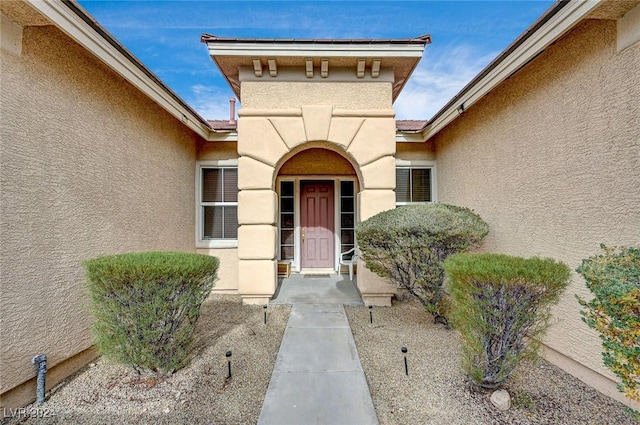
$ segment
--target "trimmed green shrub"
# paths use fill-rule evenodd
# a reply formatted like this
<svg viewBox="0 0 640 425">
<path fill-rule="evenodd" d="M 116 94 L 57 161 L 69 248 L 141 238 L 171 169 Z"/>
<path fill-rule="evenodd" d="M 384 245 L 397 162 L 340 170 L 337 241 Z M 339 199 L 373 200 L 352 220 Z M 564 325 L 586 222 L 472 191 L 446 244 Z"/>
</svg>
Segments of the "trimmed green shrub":
<svg viewBox="0 0 640 425">
<path fill-rule="evenodd" d="M 84 262 L 93 318 L 92 326 L 95 342 L 101 354 L 117 362 L 131 367 L 139 373 L 149 372 L 159 376 L 168 375 L 186 365 L 192 346 L 194 330 L 201 311 L 201 306 L 213 288 L 219 263 L 217 258 L 204 255 L 175 252 L 140 252 L 98 257 Z"/>
<path fill-rule="evenodd" d="M 444 261 L 444 266 L 448 279 L 448 286 L 452 299 L 451 320 L 461 334 L 463 341 L 463 368 L 474 384 L 486 388 L 497 388 L 512 375 L 513 371 L 522 359 L 535 356 L 539 344 L 537 340 L 548 326 L 551 305 L 556 303 L 569 282 L 570 270 L 565 264 L 549 259 L 516 257 L 499 254 L 457 254 Z"/>
<path fill-rule="evenodd" d="M 438 319 L 442 319 L 446 312 L 447 302 L 443 295 L 444 272 L 440 263 L 450 255 L 478 245 L 488 232 L 488 225 L 476 214 L 466 208 L 443 204 L 426 204 L 405 206 L 382 212 L 359 224 L 356 229 L 356 234 L 360 251 L 367 268 L 381 277 L 389 279 L 392 283 L 405 288 L 414 296 Z"/>
<path fill-rule="evenodd" d="M 584 321 L 601 335 L 603 350 L 603 362 L 620 380 L 618 387 L 628 398 L 640 402 L 640 247 L 608 247 L 601 245 L 603 254 L 584 259 L 576 271 L 584 277 L 588 288 L 595 297 L 588 302 L 578 296 L 578 301 L 586 310 L 581 311 Z"/>
</svg>

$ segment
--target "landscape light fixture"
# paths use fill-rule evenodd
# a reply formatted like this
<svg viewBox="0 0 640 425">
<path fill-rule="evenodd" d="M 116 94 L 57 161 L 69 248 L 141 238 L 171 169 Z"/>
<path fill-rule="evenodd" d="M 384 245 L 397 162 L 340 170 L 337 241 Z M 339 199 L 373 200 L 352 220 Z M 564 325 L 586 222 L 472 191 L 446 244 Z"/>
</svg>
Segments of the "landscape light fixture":
<svg viewBox="0 0 640 425">
<path fill-rule="evenodd" d="M 373 323 L 372 312 L 372 307 L 371 305 L 367 308 L 369 308 L 370 322 L 371 325 Z"/>
<path fill-rule="evenodd" d="M 407 354 L 408 350 L 406 347 L 402 347 L 401 350 L 401 351 L 404 355 L 404 357 L 405 373 L 408 377 L 408 366 L 406 354 Z"/>
<path fill-rule="evenodd" d="M 231 361 L 232 351 L 227 351 L 225 355 L 228 360 L 228 375 L 227 379 L 231 379 L 232 375 L 231 366 Z"/>
<path fill-rule="evenodd" d="M 267 322 L 267 305 L 265 305 L 263 306 L 264 316 L 264 323 L 266 326 Z"/>
</svg>

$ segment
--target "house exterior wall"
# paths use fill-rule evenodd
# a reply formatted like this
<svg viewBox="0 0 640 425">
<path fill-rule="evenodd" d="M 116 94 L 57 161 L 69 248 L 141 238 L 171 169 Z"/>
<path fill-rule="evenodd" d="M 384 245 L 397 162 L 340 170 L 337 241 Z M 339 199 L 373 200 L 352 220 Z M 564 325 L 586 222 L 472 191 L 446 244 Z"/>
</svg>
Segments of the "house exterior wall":
<svg viewBox="0 0 640 425">
<path fill-rule="evenodd" d="M 218 280 L 212 292 L 232 294 L 237 294 L 238 290 L 238 252 L 237 248 L 197 248 L 196 252 L 202 254 L 218 257 L 220 263 L 218 273 Z M 213 160 L 220 161 L 237 160 L 238 156 L 236 142 L 201 142 L 198 146 L 198 150 L 197 157 L 198 161 Z"/>
<path fill-rule="evenodd" d="M 425 160 L 436 161 L 435 145 L 430 141 L 426 143 L 398 143 L 396 146 L 396 152 L 395 156 L 397 160 L 412 161 L 423 161 Z"/>
<path fill-rule="evenodd" d="M 92 346 L 81 262 L 98 255 L 141 250 L 173 250 L 194 252 L 194 185 L 197 136 L 53 26 L 26 27 L 22 28 L 22 51 L 1 50 L 1 74 L 0 173 L 1 191 L 0 260 L 2 295 L 0 302 L 2 337 L 0 348 L 0 390 L 2 407 L 22 406 L 35 397 L 35 371 L 30 359 L 39 352 L 48 355 L 48 388 L 96 356 Z"/>
<path fill-rule="evenodd" d="M 239 223 L 238 244 L 239 272 L 238 289 L 245 303 L 254 304 L 266 303 L 275 291 L 277 252 L 277 208 L 264 208 L 264 205 L 275 205 L 277 197 L 275 185 L 279 170 L 290 158 L 308 148 L 328 149 L 350 161 L 358 176 L 360 191 L 357 196 L 359 218 L 363 220 L 383 210 L 395 207 L 395 123 L 392 105 L 391 82 L 316 82 L 294 81 L 267 82 L 244 81 L 241 85 L 243 108 L 239 111 L 238 130 L 239 176 Z M 357 284 L 366 304 L 389 304 L 394 288 L 373 274 L 360 273 Z M 332 171 L 332 167 L 327 165 L 327 173 Z"/>
<path fill-rule="evenodd" d="M 600 242 L 610 245 L 637 245 L 640 238 L 640 109 L 640 43 L 618 52 L 616 48 L 616 20 L 586 20 L 515 75 L 508 79 L 432 139 L 437 147 L 439 201 L 473 208 L 489 223 L 490 231 L 483 245 L 484 250 L 524 256 L 539 256 L 557 258 L 575 269 L 582 259 L 598 253 Z M 602 366 L 600 339 L 581 320 L 575 295 L 589 296 L 583 280 L 574 273 L 572 282 L 554 311 L 553 325 L 545 339 L 548 357 L 565 369 L 619 400 L 629 402 L 614 387 L 611 374 Z"/>
<path fill-rule="evenodd" d="M 270 109 L 297 108 L 303 105 L 330 105 L 337 109 L 348 109 L 385 110 L 391 108 L 391 84 L 387 82 L 321 82 L 288 81 L 281 82 L 247 81 L 242 83 L 242 109 Z"/>
</svg>

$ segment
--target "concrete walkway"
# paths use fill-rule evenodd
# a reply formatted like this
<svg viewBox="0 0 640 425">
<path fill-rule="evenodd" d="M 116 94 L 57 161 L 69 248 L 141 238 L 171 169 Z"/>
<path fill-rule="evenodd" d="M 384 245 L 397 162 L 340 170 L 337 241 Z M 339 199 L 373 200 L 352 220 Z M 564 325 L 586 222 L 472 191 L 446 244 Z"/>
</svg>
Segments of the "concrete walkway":
<svg viewBox="0 0 640 425">
<path fill-rule="evenodd" d="M 360 300 L 354 300 L 352 291 L 343 291 L 343 297 L 323 298 L 297 287 L 294 296 L 306 302 L 295 301 L 287 325 L 259 419 L 258 425 L 374 425 L 379 423 L 342 302 L 353 303 Z M 341 280 L 335 277 L 326 279 L 316 278 L 302 278 L 293 281 L 305 285 L 308 279 L 316 286 Z"/>
</svg>

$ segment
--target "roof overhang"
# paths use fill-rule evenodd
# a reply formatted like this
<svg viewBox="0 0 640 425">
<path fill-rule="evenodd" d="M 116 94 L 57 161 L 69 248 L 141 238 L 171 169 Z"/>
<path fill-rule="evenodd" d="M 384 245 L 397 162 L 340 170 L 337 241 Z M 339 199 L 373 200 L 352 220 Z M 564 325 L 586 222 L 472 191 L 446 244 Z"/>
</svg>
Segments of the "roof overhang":
<svg viewBox="0 0 640 425">
<path fill-rule="evenodd" d="M 206 140 L 229 140 L 230 136 L 226 132 L 220 135 L 192 108 L 156 76 L 131 53 L 102 27 L 98 22 L 75 1 L 56 1 L 24 0 L 30 6 L 118 74 L 137 88 L 161 107 L 189 128 Z"/>
<path fill-rule="evenodd" d="M 519 71 L 540 54 L 549 46 L 569 31 L 582 20 L 593 16 L 593 11 L 606 2 L 602 0 L 580 0 L 570 1 L 562 0 L 557 2 L 548 10 L 509 46 L 501 53 L 439 111 L 429 121 L 422 130 L 421 135 L 423 142 L 428 140 L 461 115 L 502 82 Z M 415 141 L 416 134 L 412 132 L 403 135 L 401 131 L 397 135 L 398 142 L 404 139 Z"/>
<path fill-rule="evenodd" d="M 408 39 L 368 40 L 353 39 L 347 40 L 281 39 L 244 39 L 220 37 L 204 34 L 201 39 L 207 46 L 210 55 L 228 82 L 237 97 L 241 96 L 240 87 L 243 71 L 250 70 L 255 78 L 267 80 L 285 75 L 290 79 L 295 72 L 302 79 L 315 80 L 330 79 L 334 77 L 358 80 L 374 80 L 389 75 L 393 86 L 393 101 L 397 97 L 420 60 L 426 45 L 432 41 L 429 35 Z"/>
</svg>

